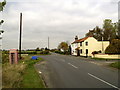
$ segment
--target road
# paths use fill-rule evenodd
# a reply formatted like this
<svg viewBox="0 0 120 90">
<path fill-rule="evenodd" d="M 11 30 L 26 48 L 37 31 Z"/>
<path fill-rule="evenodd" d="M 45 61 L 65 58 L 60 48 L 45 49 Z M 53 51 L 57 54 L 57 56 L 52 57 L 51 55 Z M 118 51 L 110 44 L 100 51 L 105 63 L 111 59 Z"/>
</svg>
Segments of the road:
<svg viewBox="0 0 120 90">
<path fill-rule="evenodd" d="M 43 65 L 39 64 L 36 65 L 37 69 L 44 77 L 46 84 L 47 82 L 48 87 L 53 88 L 117 88 L 118 90 L 118 70 L 105 67 L 92 63 L 88 60 L 84 60 L 83 58 L 71 56 L 61 55 L 52 53 L 52 55 L 48 55 L 38 56 L 45 60 L 46 64 L 44 63 Z M 42 67 L 46 67 L 46 69 L 44 68 Z"/>
</svg>

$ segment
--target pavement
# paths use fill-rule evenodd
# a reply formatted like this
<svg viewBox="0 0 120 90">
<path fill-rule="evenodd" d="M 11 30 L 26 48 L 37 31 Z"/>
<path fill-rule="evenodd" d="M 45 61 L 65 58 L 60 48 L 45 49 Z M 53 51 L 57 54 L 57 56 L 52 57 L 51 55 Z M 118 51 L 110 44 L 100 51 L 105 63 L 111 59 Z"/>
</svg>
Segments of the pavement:
<svg viewBox="0 0 120 90">
<path fill-rule="evenodd" d="M 97 61 L 89 59 L 87 59 L 79 57 L 72 56 L 66 55 L 62 55 L 53 53 L 50 55 L 44 55 L 38 56 L 44 59 L 44 61 L 42 62 L 37 63 L 35 66 L 40 75 L 43 79 L 45 84 L 48 88 L 109 88 L 113 89 L 114 88 L 119 89 L 118 86 L 118 70 L 116 69 L 110 68 L 109 69 L 108 64 L 114 62 L 112 61 Z"/>
</svg>

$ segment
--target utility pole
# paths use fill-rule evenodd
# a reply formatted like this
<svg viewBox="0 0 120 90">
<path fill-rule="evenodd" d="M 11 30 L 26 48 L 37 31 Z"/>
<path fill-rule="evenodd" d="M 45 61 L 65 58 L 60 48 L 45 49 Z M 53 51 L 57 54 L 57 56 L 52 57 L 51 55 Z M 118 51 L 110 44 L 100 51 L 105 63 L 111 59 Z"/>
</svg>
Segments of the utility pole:
<svg viewBox="0 0 120 90">
<path fill-rule="evenodd" d="M 104 49 L 103 38 L 104 33 L 102 31 L 102 53 L 104 53 Z"/>
<path fill-rule="evenodd" d="M 48 38 L 48 50 L 49 48 L 49 36 Z"/>
<path fill-rule="evenodd" d="M 20 13 L 20 31 L 19 44 L 19 59 L 21 59 L 21 42 L 22 30 L 22 13 Z"/>
</svg>

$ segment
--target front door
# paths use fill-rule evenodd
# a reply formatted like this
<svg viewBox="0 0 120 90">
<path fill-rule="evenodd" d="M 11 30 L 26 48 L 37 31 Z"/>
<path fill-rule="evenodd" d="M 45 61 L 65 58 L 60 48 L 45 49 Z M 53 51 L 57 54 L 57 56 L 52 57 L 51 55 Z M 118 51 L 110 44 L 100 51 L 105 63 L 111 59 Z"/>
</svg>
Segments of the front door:
<svg viewBox="0 0 120 90">
<path fill-rule="evenodd" d="M 86 49 L 86 57 L 88 57 L 88 49 Z"/>
</svg>

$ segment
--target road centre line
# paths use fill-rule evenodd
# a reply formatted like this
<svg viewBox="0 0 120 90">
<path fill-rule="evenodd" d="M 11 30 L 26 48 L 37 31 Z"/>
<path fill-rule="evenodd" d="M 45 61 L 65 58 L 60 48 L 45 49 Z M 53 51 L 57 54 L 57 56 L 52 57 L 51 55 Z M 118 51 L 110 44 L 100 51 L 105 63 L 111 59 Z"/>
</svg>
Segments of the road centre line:
<svg viewBox="0 0 120 90">
<path fill-rule="evenodd" d="M 68 64 L 77 69 L 79 67 L 77 67 L 70 63 L 68 63 Z"/>
<path fill-rule="evenodd" d="M 94 78 L 110 86 L 118 89 L 119 90 L 119 88 L 111 84 L 106 81 L 99 78 L 89 73 L 87 74 Z"/>
</svg>

